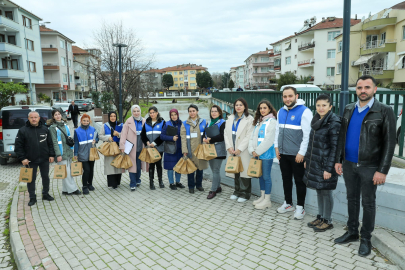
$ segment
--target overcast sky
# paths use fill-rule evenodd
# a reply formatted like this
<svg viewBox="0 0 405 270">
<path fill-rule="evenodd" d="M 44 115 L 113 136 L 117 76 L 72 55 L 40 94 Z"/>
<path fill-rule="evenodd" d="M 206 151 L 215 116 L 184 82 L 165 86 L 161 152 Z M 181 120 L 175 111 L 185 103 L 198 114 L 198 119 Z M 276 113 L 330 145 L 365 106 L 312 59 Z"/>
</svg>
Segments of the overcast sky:
<svg viewBox="0 0 405 270">
<path fill-rule="evenodd" d="M 332 16 L 343 17 L 343 0 L 336 1 L 324 0 L 292 0 L 288 1 L 260 0 L 235 0 L 231 1 L 217 0 L 202 0 L 198 1 L 184 0 L 114 0 L 71 0 L 67 1 L 53 0 L 12 0 L 16 3 L 40 17 L 45 21 L 52 22 L 48 27 L 58 31 L 75 41 L 77 46 L 92 45 L 92 32 L 99 28 L 102 21 L 111 22 L 122 22 L 124 26 L 135 30 L 138 37 L 142 39 L 144 47 L 148 53 L 154 53 L 156 58 L 155 67 L 161 68 L 186 63 L 200 64 L 208 68 L 210 72 L 229 72 L 230 67 L 241 65 L 250 54 L 270 48 L 269 44 L 292 34 L 302 28 L 304 20 L 316 15 L 318 23 L 324 17 Z M 356 13 L 359 19 L 363 16 L 368 16 L 369 12 L 373 14 L 399 3 L 399 1 L 363 0 L 352 0 L 352 19 Z"/>
</svg>

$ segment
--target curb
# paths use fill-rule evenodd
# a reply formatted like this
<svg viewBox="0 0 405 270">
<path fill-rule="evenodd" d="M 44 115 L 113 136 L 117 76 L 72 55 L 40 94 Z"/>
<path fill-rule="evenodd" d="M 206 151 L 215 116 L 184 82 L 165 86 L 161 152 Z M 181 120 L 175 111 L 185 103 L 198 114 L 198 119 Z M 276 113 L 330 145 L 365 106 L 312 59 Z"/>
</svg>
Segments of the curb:
<svg viewBox="0 0 405 270">
<path fill-rule="evenodd" d="M 25 248 L 21 239 L 19 231 L 17 216 L 17 207 L 19 196 L 19 186 L 17 186 L 14 193 L 11 207 L 10 216 L 10 223 L 9 227 L 10 231 L 10 241 L 13 254 L 16 264 L 19 270 L 26 270 L 33 269 L 30 261 L 26 253 Z"/>
<path fill-rule="evenodd" d="M 405 244 L 400 241 L 393 236 L 387 231 L 383 229 L 376 229 L 373 233 L 373 237 L 371 239 L 372 245 L 380 251 L 381 253 L 402 270 L 405 270 Z"/>
</svg>

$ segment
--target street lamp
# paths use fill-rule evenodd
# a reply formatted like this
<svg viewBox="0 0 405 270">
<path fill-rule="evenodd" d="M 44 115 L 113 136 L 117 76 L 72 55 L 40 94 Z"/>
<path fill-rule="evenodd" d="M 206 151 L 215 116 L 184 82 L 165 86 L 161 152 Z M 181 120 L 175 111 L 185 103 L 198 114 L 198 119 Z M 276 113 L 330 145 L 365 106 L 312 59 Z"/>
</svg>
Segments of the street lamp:
<svg viewBox="0 0 405 270">
<path fill-rule="evenodd" d="M 35 105 L 36 103 L 34 98 L 34 94 L 32 88 L 30 73 L 30 65 L 28 53 L 28 43 L 26 37 L 26 33 L 25 29 L 26 27 L 24 25 L 24 45 L 26 49 L 27 65 L 28 69 L 29 81 L 29 88 L 31 99 L 31 105 Z M 50 22 L 44 22 L 41 24 L 50 24 Z M 38 25 L 40 24 L 38 24 L 31 25 L 31 29 L 34 26 Z"/>
<path fill-rule="evenodd" d="M 349 76 L 349 59 L 350 41 L 351 13 L 351 0 L 344 0 L 343 28 L 342 47 L 342 69 L 341 84 L 340 101 L 339 108 L 341 117 L 343 116 L 344 108 L 348 104 L 349 100 L 348 82 Z"/>
<path fill-rule="evenodd" d="M 122 106 L 122 62 L 121 64 L 122 47 L 127 47 L 127 45 L 126 44 L 118 43 L 114 43 L 113 46 L 119 48 L 119 120 L 122 124 L 123 117 Z"/>
</svg>

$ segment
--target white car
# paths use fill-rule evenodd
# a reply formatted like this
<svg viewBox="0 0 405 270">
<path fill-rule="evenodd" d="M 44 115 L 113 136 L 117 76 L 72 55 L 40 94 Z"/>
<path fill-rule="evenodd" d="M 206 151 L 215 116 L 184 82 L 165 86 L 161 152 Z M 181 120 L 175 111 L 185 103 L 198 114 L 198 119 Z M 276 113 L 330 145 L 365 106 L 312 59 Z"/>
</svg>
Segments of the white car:
<svg viewBox="0 0 405 270">
<path fill-rule="evenodd" d="M 282 92 L 285 87 L 289 86 L 293 87 L 297 89 L 297 91 L 322 91 L 322 89 L 315 85 L 309 84 L 292 84 L 288 85 L 285 85 L 281 87 L 280 91 Z"/>
<path fill-rule="evenodd" d="M 57 108 L 59 107 L 63 108 L 61 109 L 66 112 L 67 119 L 70 120 L 71 118 L 70 114 L 69 114 L 68 110 L 70 103 L 54 103 L 53 107 Z"/>
</svg>

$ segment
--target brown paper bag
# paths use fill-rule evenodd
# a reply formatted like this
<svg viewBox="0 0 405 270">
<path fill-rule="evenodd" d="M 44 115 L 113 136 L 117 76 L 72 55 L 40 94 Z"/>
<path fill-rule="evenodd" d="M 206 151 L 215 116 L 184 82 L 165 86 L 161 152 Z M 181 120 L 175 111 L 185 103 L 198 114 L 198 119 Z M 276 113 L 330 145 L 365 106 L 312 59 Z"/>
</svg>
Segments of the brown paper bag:
<svg viewBox="0 0 405 270">
<path fill-rule="evenodd" d="M 261 176 L 262 176 L 262 161 L 258 159 L 252 158 L 249 163 L 247 174 L 249 176 L 257 178 Z"/>
<path fill-rule="evenodd" d="M 204 151 L 203 145 L 201 144 L 200 144 L 193 153 L 196 158 L 199 159 L 205 160 Z"/>
<path fill-rule="evenodd" d="M 244 171 L 244 166 L 243 168 L 242 160 L 240 156 L 237 156 L 237 157 L 239 161 L 238 160 L 239 165 L 238 170 L 239 173 Z"/>
<path fill-rule="evenodd" d="M 98 148 L 93 148 L 95 147 L 91 148 L 90 147 L 90 152 L 89 161 L 93 161 L 98 160 L 100 159 L 97 149 Z"/>
<path fill-rule="evenodd" d="M 52 178 L 57 179 L 65 179 L 67 176 L 67 172 L 66 165 L 55 165 L 54 170 L 54 177 Z"/>
<path fill-rule="evenodd" d="M 185 159 L 183 158 L 181 158 L 178 162 L 173 168 L 174 171 L 178 173 L 182 174 L 181 170 L 183 166 L 186 166 L 184 165 Z"/>
<path fill-rule="evenodd" d="M 114 159 L 110 164 L 112 166 L 116 168 L 121 168 L 122 158 L 123 160 L 123 155 L 121 154 L 116 157 Z"/>
<path fill-rule="evenodd" d="M 242 172 L 244 169 L 241 160 L 240 156 L 230 156 L 227 161 L 225 168 L 225 171 L 229 173 L 233 173 L 234 174 Z"/>
<path fill-rule="evenodd" d="M 110 147 L 108 142 L 106 142 L 102 143 L 100 146 L 99 145 L 97 149 L 102 155 L 106 156 L 109 156 L 109 149 Z"/>
<path fill-rule="evenodd" d="M 154 163 L 161 159 L 161 158 L 160 154 L 156 148 L 150 147 L 151 148 L 147 148 L 147 149 L 149 156 L 150 160 L 149 163 Z"/>
<path fill-rule="evenodd" d="M 129 156 L 130 155 L 124 154 L 123 155 L 122 161 L 121 163 L 121 167 L 122 169 L 126 169 L 126 170 L 132 167 L 133 165 L 133 164 Z"/>
<path fill-rule="evenodd" d="M 116 156 L 120 154 L 122 152 L 119 149 L 119 148 L 116 142 L 111 142 L 110 144 L 109 151 L 109 155 L 112 156 Z"/>
<path fill-rule="evenodd" d="M 193 163 L 191 159 L 187 158 L 186 162 L 187 164 L 186 168 L 187 170 L 187 174 L 189 174 L 194 172 L 198 169 L 197 168 L 194 163 Z"/>
<path fill-rule="evenodd" d="M 19 182 L 31 183 L 32 182 L 33 170 L 32 168 L 21 167 L 20 170 Z"/>
<path fill-rule="evenodd" d="M 202 147 L 203 149 L 204 159 L 207 160 L 215 159 L 217 156 L 216 149 L 214 144 L 203 144 Z"/>
<path fill-rule="evenodd" d="M 148 149 L 144 148 L 140 151 L 142 152 L 139 154 L 139 159 L 142 161 L 147 162 L 147 154 L 148 156 L 147 151 L 147 150 Z"/>
<path fill-rule="evenodd" d="M 83 174 L 83 171 L 82 162 L 74 162 L 72 163 L 71 164 L 71 176 L 79 176 Z M 91 149 L 95 149 L 97 148 L 93 148 Z"/>
</svg>

